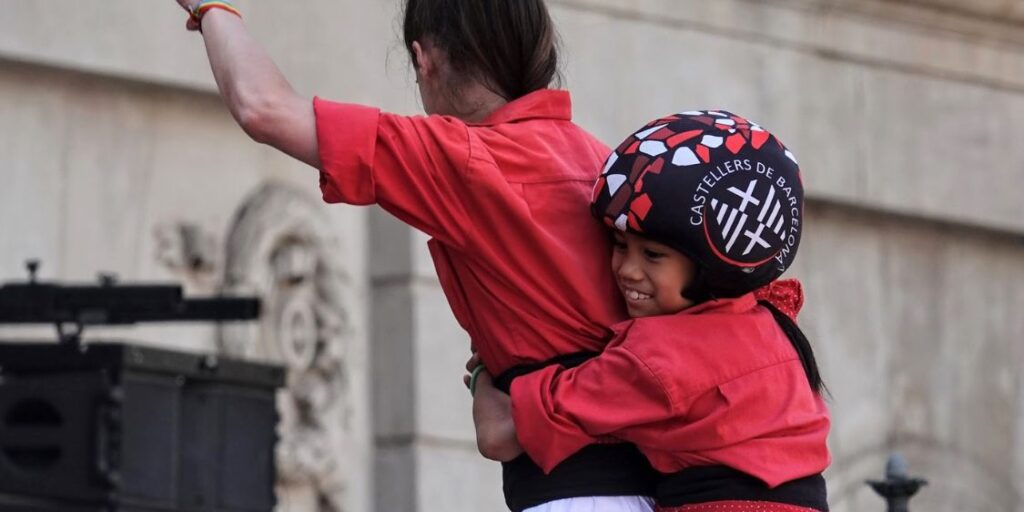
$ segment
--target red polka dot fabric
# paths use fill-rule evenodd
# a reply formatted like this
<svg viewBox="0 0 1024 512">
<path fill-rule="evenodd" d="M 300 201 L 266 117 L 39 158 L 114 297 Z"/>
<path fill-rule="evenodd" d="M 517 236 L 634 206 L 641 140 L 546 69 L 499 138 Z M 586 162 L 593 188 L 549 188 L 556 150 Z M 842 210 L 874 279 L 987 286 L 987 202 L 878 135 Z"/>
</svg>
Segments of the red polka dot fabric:
<svg viewBox="0 0 1024 512">
<path fill-rule="evenodd" d="M 656 512 L 820 512 L 815 509 L 786 504 L 769 502 L 745 501 L 719 501 L 710 503 L 698 504 L 694 504 L 677 507 L 656 507 Z"/>
</svg>

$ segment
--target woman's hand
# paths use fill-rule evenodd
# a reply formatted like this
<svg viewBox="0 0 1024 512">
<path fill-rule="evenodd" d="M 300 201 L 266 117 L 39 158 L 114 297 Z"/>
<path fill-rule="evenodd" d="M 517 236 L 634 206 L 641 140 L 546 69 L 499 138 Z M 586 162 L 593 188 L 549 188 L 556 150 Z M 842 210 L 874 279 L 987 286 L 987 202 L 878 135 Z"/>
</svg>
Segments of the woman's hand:
<svg viewBox="0 0 1024 512">
<path fill-rule="evenodd" d="M 494 387 L 492 378 L 486 370 L 481 370 L 475 381 L 473 413 L 478 449 L 483 456 L 489 459 L 504 462 L 510 461 L 522 454 L 523 450 L 516 437 L 516 431 L 512 415 L 510 396 Z M 474 354 L 467 364 L 467 370 L 475 370 L 481 363 L 478 355 Z M 468 374 L 463 380 L 469 387 L 471 378 Z"/>
<path fill-rule="evenodd" d="M 321 168 L 313 100 L 297 94 L 265 50 L 251 36 L 239 16 L 224 10 L 214 9 L 203 15 L 203 37 L 211 67 L 222 98 L 238 124 L 254 141 L 269 145 L 317 169 Z M 183 9 L 189 10 L 201 0 L 175 0 Z M 187 29 L 199 30 L 199 25 L 189 17 Z"/>
<path fill-rule="evenodd" d="M 191 13 L 193 7 L 201 0 L 176 0 L 177 2 L 186 12 Z M 199 22 L 194 21 L 190 15 L 187 20 L 186 26 L 187 30 L 192 31 L 198 31 L 200 28 Z"/>
</svg>

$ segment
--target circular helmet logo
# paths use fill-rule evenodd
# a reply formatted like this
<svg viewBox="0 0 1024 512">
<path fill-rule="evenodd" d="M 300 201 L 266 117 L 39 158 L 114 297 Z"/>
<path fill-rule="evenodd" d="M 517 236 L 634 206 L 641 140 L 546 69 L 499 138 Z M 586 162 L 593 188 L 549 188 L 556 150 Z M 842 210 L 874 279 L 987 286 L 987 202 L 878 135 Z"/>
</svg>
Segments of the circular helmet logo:
<svg viewBox="0 0 1024 512">
<path fill-rule="evenodd" d="M 763 264 L 776 256 L 785 245 L 790 223 L 786 197 L 771 181 L 755 173 L 738 172 L 725 177 L 714 187 L 706 204 L 707 211 L 704 217 L 704 227 L 708 243 L 718 257 L 728 263 L 743 267 L 754 267 Z"/>
</svg>

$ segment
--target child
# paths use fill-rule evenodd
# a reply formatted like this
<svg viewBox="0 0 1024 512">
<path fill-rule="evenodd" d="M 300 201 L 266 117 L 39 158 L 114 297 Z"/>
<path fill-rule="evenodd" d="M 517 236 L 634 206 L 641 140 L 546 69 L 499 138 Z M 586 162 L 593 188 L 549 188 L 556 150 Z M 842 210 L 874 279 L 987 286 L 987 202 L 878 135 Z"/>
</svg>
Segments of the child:
<svg viewBox="0 0 1024 512">
<path fill-rule="evenodd" d="M 803 298 L 797 281 L 774 282 L 791 265 L 801 236 L 803 191 L 798 166 L 792 154 L 771 133 L 739 116 L 717 111 L 700 111 L 659 118 L 626 140 L 610 157 L 596 186 L 593 210 L 615 233 L 612 268 L 632 319 L 614 326 L 615 336 L 600 355 L 572 369 L 552 365 L 513 380 L 510 396 L 497 391 L 486 373 L 476 383 L 474 413 L 481 452 L 505 460 L 523 451 L 546 471 L 585 446 L 617 440 L 635 443 L 661 474 L 656 497 L 660 511 L 769 511 L 828 510 L 822 473 L 831 461 L 826 443 L 830 417 L 821 395 L 823 385 L 809 344 L 794 322 Z"/>
</svg>

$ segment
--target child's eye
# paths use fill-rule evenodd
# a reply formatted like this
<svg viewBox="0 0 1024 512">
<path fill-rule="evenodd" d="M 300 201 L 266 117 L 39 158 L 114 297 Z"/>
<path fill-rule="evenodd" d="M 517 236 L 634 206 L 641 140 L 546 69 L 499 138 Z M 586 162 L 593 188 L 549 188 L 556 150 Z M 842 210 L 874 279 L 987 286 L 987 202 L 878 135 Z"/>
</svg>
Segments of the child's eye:
<svg viewBox="0 0 1024 512">
<path fill-rule="evenodd" d="M 661 258 L 665 256 L 665 254 L 653 250 L 645 249 L 643 254 L 649 259 L 656 260 Z"/>
<path fill-rule="evenodd" d="M 612 244 L 613 248 L 614 249 L 618 251 L 624 251 L 626 248 L 626 243 L 623 241 L 617 240 L 613 240 Z"/>
</svg>

